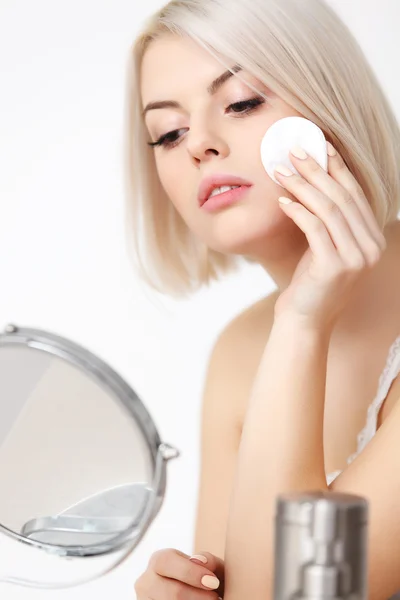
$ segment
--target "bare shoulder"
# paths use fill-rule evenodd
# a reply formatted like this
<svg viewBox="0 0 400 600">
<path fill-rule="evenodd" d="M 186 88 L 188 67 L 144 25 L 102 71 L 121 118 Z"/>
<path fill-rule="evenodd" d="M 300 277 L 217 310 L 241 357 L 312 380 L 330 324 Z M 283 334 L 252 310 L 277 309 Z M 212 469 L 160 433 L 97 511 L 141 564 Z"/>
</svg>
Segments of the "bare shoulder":
<svg viewBox="0 0 400 600">
<path fill-rule="evenodd" d="M 214 345 L 210 359 L 208 379 L 209 383 L 215 385 L 217 381 L 220 394 L 221 402 L 228 405 L 225 409 L 236 413 L 235 420 L 241 428 L 251 389 L 262 354 L 266 345 L 273 321 L 275 303 L 278 297 L 279 292 L 274 292 L 266 297 L 259 300 L 247 307 L 229 322 L 220 333 Z"/>
<path fill-rule="evenodd" d="M 262 298 L 246 308 L 232 319 L 225 327 L 220 334 L 215 345 L 223 353 L 227 353 L 242 358 L 242 355 L 253 349 L 256 352 L 259 345 L 265 346 L 272 325 L 274 312 L 274 307 L 279 294 L 275 291 L 266 297 Z"/>
</svg>

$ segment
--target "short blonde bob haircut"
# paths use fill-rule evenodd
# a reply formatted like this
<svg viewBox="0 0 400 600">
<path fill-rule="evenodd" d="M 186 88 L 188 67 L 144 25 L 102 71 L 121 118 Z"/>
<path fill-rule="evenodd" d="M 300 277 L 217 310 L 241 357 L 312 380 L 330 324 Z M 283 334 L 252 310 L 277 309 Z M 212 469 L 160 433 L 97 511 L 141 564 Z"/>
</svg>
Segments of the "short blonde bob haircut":
<svg viewBox="0 0 400 600">
<path fill-rule="evenodd" d="M 209 52 L 228 70 L 237 63 L 306 118 L 317 124 L 331 143 L 337 148 L 362 188 L 381 227 L 396 219 L 400 206 L 400 130 L 394 114 L 362 50 L 345 24 L 323 0 L 172 0 L 146 21 L 129 54 L 127 71 L 125 139 L 127 219 L 128 246 L 133 240 L 134 254 L 140 275 L 152 289 L 177 297 L 184 297 L 239 266 L 239 257 L 214 251 L 193 236 L 161 186 L 156 169 L 153 150 L 148 146 L 148 136 L 142 115 L 143 109 L 140 94 L 140 73 L 142 58 L 150 43 L 167 34 L 189 37 Z"/>
</svg>

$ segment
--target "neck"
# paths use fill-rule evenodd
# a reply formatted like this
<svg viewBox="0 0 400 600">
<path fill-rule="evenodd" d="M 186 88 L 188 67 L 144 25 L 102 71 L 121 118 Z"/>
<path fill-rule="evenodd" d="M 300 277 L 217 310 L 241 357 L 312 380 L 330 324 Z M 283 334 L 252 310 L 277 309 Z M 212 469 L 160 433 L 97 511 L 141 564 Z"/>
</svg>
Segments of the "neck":
<svg viewBox="0 0 400 600">
<path fill-rule="evenodd" d="M 296 226 L 283 237 L 279 232 L 270 241 L 268 248 L 268 254 L 263 253 L 257 260 L 260 265 L 272 279 L 280 292 L 283 292 L 290 284 L 292 277 L 301 258 L 308 248 L 308 242 L 303 232 Z"/>
</svg>

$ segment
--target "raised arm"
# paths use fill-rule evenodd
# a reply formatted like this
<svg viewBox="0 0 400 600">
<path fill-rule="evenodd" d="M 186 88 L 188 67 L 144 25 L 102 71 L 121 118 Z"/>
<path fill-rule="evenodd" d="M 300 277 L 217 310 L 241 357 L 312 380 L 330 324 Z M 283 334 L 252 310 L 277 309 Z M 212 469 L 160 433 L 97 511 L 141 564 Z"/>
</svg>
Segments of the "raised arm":
<svg viewBox="0 0 400 600">
<path fill-rule="evenodd" d="M 327 355 L 330 337 L 338 317 L 351 296 L 358 279 L 378 262 L 386 243 L 362 190 L 340 156 L 329 146 L 328 174 L 310 157 L 304 159 L 289 156 L 300 174 L 287 177 L 276 172 L 276 177 L 298 201 L 284 198 L 281 207 L 305 234 L 309 247 L 299 262 L 288 287 L 282 292 L 275 306 L 275 321 L 259 369 L 249 403 L 238 455 L 238 462 L 228 520 L 225 556 L 225 600 L 270 600 L 272 596 L 273 574 L 273 536 L 275 503 L 278 494 L 290 491 L 328 489 L 324 472 L 323 425 Z M 353 484 L 357 478 L 357 470 L 352 464 L 347 470 L 353 469 Z M 393 579 L 386 587 L 386 592 L 395 584 Z M 372 600 L 387 598 L 377 594 Z"/>
<path fill-rule="evenodd" d="M 241 600 L 245 598 L 268 600 L 272 599 L 274 514 L 276 497 L 286 491 L 328 489 L 325 477 L 322 433 L 327 352 L 329 337 L 302 329 L 297 323 L 288 319 L 274 325 L 260 365 L 245 420 L 239 454 L 227 534 L 225 558 L 225 600 Z"/>
</svg>

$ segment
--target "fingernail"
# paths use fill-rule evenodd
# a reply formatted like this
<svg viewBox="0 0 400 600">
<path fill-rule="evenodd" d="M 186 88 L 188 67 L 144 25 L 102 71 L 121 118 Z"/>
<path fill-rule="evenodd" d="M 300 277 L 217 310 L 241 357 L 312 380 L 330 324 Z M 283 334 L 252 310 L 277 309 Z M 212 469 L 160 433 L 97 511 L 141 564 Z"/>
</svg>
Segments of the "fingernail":
<svg viewBox="0 0 400 600">
<path fill-rule="evenodd" d="M 337 152 L 333 146 L 330 142 L 327 142 L 327 152 L 329 156 L 334 156 L 338 153 Z"/>
<path fill-rule="evenodd" d="M 210 589 L 216 589 L 219 587 L 220 583 L 217 577 L 206 575 L 201 579 L 201 581 L 202 585 Z"/>
<path fill-rule="evenodd" d="M 289 204 L 293 202 L 293 201 L 286 197 L 279 197 L 278 200 L 281 204 Z"/>
<path fill-rule="evenodd" d="M 290 151 L 292 155 L 299 159 L 306 159 L 308 156 L 304 149 L 298 146 L 294 146 Z"/>
<path fill-rule="evenodd" d="M 294 175 L 293 174 L 293 173 L 290 169 L 283 165 L 278 165 L 274 170 L 283 175 L 288 176 Z"/>
<path fill-rule="evenodd" d="M 190 559 L 194 559 L 198 560 L 203 563 L 206 564 L 208 562 L 207 558 L 202 555 L 194 555 L 190 557 Z"/>
</svg>

